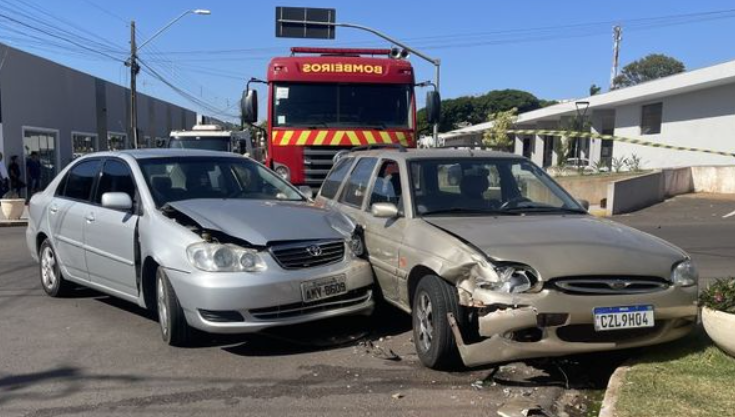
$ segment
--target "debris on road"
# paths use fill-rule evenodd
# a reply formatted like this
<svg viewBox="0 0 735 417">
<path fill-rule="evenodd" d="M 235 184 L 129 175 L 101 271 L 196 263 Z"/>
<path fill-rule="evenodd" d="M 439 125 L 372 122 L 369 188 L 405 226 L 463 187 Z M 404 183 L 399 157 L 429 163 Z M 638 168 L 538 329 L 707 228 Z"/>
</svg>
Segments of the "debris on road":
<svg viewBox="0 0 735 417">
<path fill-rule="evenodd" d="M 497 411 L 497 414 L 502 417 L 551 417 L 551 415 L 542 409 L 539 405 L 528 402 L 511 402 L 506 404 Z"/>
<path fill-rule="evenodd" d="M 390 348 L 384 348 L 372 342 L 370 339 L 366 341 L 361 343 L 365 348 L 365 352 L 371 354 L 373 357 L 389 361 L 398 362 L 403 359 Z"/>
<path fill-rule="evenodd" d="M 405 396 L 401 393 L 394 393 L 391 397 L 394 399 L 400 399 L 404 397 Z"/>
</svg>

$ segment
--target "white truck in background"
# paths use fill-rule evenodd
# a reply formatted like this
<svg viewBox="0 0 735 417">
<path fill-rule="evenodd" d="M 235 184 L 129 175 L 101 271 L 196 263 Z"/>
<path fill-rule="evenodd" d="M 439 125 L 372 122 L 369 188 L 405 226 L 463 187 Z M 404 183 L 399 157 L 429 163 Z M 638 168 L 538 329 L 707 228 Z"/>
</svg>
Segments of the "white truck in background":
<svg viewBox="0 0 735 417">
<path fill-rule="evenodd" d="M 239 131 L 225 130 L 221 127 L 216 125 L 211 125 L 201 124 L 193 126 L 191 130 L 176 130 L 171 132 L 169 137 L 163 147 L 167 148 L 184 149 L 196 149 L 238 153 L 251 158 L 257 161 L 263 161 L 263 150 L 255 144 L 248 131 Z"/>
</svg>

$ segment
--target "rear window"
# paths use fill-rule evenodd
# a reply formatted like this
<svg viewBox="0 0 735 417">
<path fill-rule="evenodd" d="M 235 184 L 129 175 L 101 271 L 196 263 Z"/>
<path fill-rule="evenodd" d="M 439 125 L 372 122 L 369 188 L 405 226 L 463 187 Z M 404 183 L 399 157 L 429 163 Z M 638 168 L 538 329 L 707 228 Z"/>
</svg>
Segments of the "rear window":
<svg viewBox="0 0 735 417">
<path fill-rule="evenodd" d="M 352 158 L 345 158 L 338 161 L 327 176 L 322 186 L 320 194 L 323 198 L 334 199 L 340 186 L 340 185 L 348 173 L 354 159 Z"/>
<path fill-rule="evenodd" d="M 349 205 L 360 208 L 363 202 L 371 175 L 377 162 L 377 158 L 362 158 L 357 163 L 351 173 L 348 181 L 342 193 L 341 201 Z"/>
</svg>

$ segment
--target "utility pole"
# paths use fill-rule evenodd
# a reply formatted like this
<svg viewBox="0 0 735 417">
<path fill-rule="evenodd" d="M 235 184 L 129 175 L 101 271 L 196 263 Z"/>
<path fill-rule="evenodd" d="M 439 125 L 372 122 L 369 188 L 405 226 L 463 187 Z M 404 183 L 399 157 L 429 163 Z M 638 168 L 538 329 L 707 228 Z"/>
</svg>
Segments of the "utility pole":
<svg viewBox="0 0 735 417">
<path fill-rule="evenodd" d="M 140 69 L 139 65 L 137 63 L 137 55 L 136 36 L 135 21 L 131 21 L 130 26 L 130 47 L 131 47 L 129 60 L 126 65 L 130 66 L 130 129 L 132 140 L 132 145 L 133 149 L 138 149 L 138 135 L 137 112 L 137 94 L 136 77 Z"/>
<path fill-rule="evenodd" d="M 615 79 L 618 75 L 619 59 L 619 53 L 620 45 L 622 38 L 622 27 L 618 25 L 613 27 L 613 59 L 609 89 L 611 90 L 614 89 L 614 83 Z"/>
</svg>

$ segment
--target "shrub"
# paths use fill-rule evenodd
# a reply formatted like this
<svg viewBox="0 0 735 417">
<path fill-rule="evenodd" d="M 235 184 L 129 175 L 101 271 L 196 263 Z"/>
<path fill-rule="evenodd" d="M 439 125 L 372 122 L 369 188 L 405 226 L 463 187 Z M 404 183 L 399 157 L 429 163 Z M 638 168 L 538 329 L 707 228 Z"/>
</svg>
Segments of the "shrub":
<svg viewBox="0 0 735 417">
<path fill-rule="evenodd" d="M 735 278 L 730 278 L 726 279 L 719 279 L 707 287 L 700 295 L 700 305 L 707 307 L 714 310 L 730 313 L 735 313 Z"/>
</svg>

